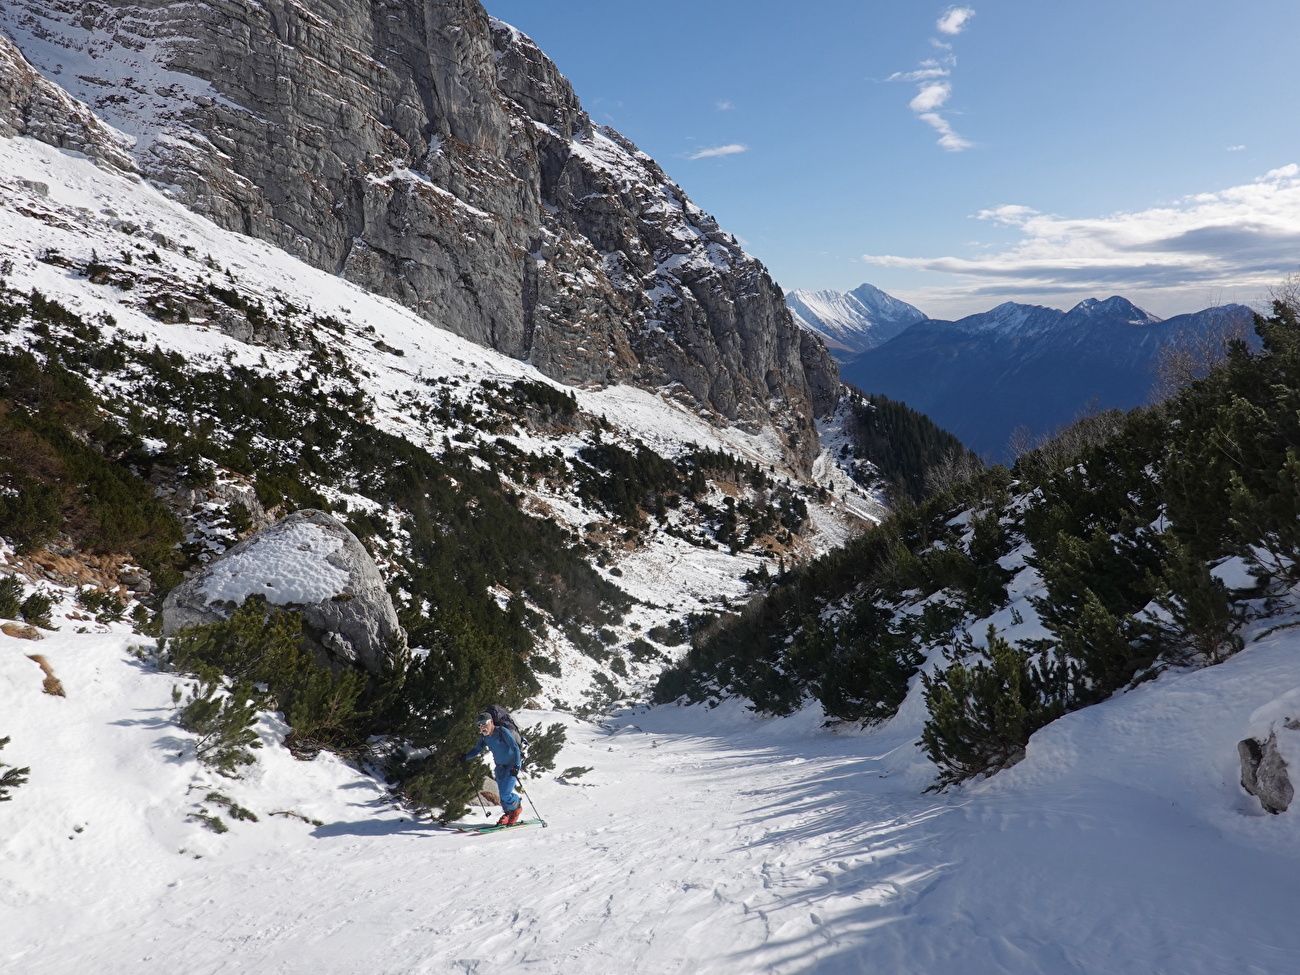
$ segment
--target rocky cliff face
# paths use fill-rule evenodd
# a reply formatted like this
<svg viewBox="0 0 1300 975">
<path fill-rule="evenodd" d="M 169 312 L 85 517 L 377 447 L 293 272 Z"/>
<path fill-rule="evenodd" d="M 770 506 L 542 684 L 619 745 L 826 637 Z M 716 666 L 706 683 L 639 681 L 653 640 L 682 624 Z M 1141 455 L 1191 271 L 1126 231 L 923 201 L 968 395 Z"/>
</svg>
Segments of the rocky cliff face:
<svg viewBox="0 0 1300 975">
<path fill-rule="evenodd" d="M 799 332 L 767 272 L 631 143 L 587 117 L 568 82 L 527 37 L 488 16 L 477 0 L 317 0 L 215 0 L 199 5 L 161 0 L 0 0 L 0 23 L 34 66 L 127 136 L 133 162 L 163 190 L 224 226 L 262 238 L 408 306 L 436 325 L 534 364 L 560 381 L 672 386 L 729 420 L 756 424 L 774 412 L 807 452 L 815 440 L 810 419 L 831 409 L 839 388 L 834 364 L 820 344 Z M 24 114 L 4 92 L 28 68 L 5 64 L 0 99 L 0 124 L 52 142 L 63 130 L 14 122 Z M 100 133 L 105 155 L 122 150 Z M 27 86 L 58 90 L 37 77 Z"/>
<path fill-rule="evenodd" d="M 60 88 L 40 75 L 4 35 L 0 33 L 0 137 L 29 136 L 60 148 L 77 151 L 115 167 L 129 170 L 135 168 L 132 159 L 110 130 L 95 115 Z"/>
</svg>

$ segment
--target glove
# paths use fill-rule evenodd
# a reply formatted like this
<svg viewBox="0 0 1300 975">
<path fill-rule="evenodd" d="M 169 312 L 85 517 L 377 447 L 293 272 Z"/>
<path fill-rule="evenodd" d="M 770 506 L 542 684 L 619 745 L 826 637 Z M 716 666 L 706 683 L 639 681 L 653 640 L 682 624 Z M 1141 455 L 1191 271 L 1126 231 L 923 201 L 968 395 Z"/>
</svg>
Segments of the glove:
<svg viewBox="0 0 1300 975">
<path fill-rule="evenodd" d="M 520 773 L 521 770 L 519 765 L 514 765 L 509 768 L 510 775 L 517 777 Z"/>
<path fill-rule="evenodd" d="M 458 756 L 458 761 L 462 764 L 466 764 L 469 760 L 468 753 L 463 753 Z"/>
</svg>

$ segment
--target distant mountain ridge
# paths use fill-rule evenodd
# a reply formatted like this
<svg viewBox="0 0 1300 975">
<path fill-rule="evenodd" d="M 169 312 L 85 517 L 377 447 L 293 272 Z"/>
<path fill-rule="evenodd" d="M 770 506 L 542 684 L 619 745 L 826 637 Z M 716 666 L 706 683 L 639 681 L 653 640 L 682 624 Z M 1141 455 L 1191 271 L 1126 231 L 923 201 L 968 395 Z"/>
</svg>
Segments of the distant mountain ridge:
<svg viewBox="0 0 1300 975">
<path fill-rule="evenodd" d="M 968 331 L 995 332 L 1005 336 L 1016 335 L 1027 336 L 1062 328 L 1080 327 L 1092 322 L 1101 322 L 1142 327 L 1158 324 L 1163 320 L 1118 295 L 1102 300 L 1091 298 L 1080 302 L 1068 311 L 1045 306 L 1005 302 L 988 311 L 968 316 L 950 323 L 956 328 Z"/>
<path fill-rule="evenodd" d="M 1008 460 L 1007 445 L 1014 429 L 1024 426 L 1035 436 L 1051 432 L 1089 409 L 1130 409 L 1150 399 L 1160 349 L 1176 337 L 1220 331 L 1235 320 L 1249 324 L 1252 309 L 1235 303 L 1162 320 L 1121 296 L 1086 299 L 1068 310 L 1007 301 L 989 310 L 952 321 L 920 317 L 884 339 L 870 341 L 881 333 L 864 327 L 850 333 L 846 319 L 829 314 L 831 310 L 855 307 L 848 299 L 861 293 L 898 301 L 868 285 L 851 292 L 791 292 L 786 298 L 801 324 L 820 335 L 841 365 L 841 378 L 868 393 L 885 395 L 925 414 L 988 460 Z M 812 324 L 800 305 L 807 306 L 818 324 Z M 836 345 L 829 340 L 828 334 L 842 337 Z M 890 307 L 877 298 L 875 307 Z"/>
</svg>

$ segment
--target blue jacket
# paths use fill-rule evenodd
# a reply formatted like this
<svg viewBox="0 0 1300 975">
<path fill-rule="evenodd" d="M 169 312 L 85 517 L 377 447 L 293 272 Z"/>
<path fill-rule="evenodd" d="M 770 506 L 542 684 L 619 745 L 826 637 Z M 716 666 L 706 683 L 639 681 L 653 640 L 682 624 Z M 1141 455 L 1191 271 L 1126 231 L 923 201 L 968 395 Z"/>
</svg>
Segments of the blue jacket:
<svg viewBox="0 0 1300 975">
<path fill-rule="evenodd" d="M 509 729 L 498 725 L 490 736 L 481 736 L 473 749 L 466 755 L 466 759 L 473 759 L 482 753 L 485 748 L 491 751 L 495 764 L 499 766 L 512 767 L 522 764 L 522 755 L 519 743 Z"/>
</svg>

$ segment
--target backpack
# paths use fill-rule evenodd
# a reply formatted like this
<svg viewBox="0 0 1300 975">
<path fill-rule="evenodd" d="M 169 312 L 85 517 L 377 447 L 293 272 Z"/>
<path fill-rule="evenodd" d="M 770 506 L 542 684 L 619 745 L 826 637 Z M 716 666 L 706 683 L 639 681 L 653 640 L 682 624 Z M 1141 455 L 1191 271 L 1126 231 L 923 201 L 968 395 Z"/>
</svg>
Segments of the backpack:
<svg viewBox="0 0 1300 975">
<path fill-rule="evenodd" d="M 519 746 L 522 754 L 524 748 L 528 745 L 528 741 L 524 736 L 511 715 L 500 705 L 493 704 L 487 707 L 486 711 L 492 718 L 495 726 L 506 728 Z"/>
</svg>

